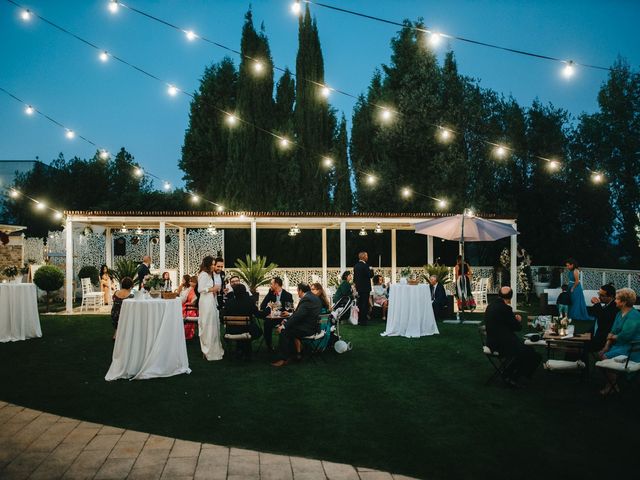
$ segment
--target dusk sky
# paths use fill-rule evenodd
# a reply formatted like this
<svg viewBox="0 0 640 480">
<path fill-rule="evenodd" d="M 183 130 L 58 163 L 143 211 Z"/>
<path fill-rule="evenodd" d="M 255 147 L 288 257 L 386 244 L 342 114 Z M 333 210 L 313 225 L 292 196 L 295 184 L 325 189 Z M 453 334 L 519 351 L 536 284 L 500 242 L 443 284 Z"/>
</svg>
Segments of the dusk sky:
<svg viewBox="0 0 640 480">
<path fill-rule="evenodd" d="M 0 0 L 0 86 L 72 129 L 112 152 L 124 146 L 144 168 L 180 187 L 183 183 L 177 164 L 188 122 L 189 98 L 183 95 L 169 97 L 165 86 L 116 61 L 100 62 L 96 51 L 34 17 L 28 22 L 21 21 L 18 9 L 6 0 Z M 640 63 L 640 1 L 437 1 L 397 0 L 393 1 L 327 0 L 330 4 L 397 21 L 423 17 L 426 24 L 442 32 L 560 58 L 609 67 L 620 54 L 637 70 Z M 109 13 L 107 0 L 64 1 L 28 0 L 16 2 L 108 51 L 188 91 L 196 91 L 204 68 L 228 55 L 238 64 L 239 57 L 198 40 L 191 42 L 176 31 L 121 7 L 116 14 Z M 524 106 L 536 98 L 568 110 L 573 116 L 597 110 L 597 93 L 608 72 L 580 67 L 569 82 L 561 76 L 561 64 L 453 41 L 445 42 L 438 50 L 440 60 L 449 47 L 455 52 L 461 73 L 480 79 L 480 85 L 514 97 Z M 326 83 L 354 94 L 365 92 L 375 68 L 390 61 L 390 40 L 399 28 L 310 5 L 317 20 L 325 62 Z M 67 157 L 91 158 L 96 149 L 79 139 L 67 140 L 62 129 L 40 116 L 27 116 L 22 105 L 0 92 L 0 160 L 28 160 L 38 157 L 47 163 L 61 152 Z M 128 0 L 132 6 L 238 50 L 241 30 L 249 3 L 237 0 L 182 0 L 158 1 Z M 253 0 L 252 7 L 257 29 L 263 21 L 275 65 L 295 69 L 297 46 L 297 20 L 290 10 L 291 0 Z M 333 93 L 330 103 L 350 119 L 355 100 Z"/>
</svg>

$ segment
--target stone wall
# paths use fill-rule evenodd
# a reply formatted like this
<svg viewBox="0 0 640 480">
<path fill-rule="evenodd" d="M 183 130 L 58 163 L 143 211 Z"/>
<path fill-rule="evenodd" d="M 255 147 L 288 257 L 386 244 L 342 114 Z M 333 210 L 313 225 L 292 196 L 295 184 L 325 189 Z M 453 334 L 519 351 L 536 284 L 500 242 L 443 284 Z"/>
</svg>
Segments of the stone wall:
<svg viewBox="0 0 640 480">
<path fill-rule="evenodd" d="M 3 269 L 9 266 L 17 266 L 18 268 L 22 267 L 23 246 L 21 237 L 9 236 L 10 242 L 6 245 L 0 245 L 0 277 L 4 278 L 1 273 Z"/>
</svg>

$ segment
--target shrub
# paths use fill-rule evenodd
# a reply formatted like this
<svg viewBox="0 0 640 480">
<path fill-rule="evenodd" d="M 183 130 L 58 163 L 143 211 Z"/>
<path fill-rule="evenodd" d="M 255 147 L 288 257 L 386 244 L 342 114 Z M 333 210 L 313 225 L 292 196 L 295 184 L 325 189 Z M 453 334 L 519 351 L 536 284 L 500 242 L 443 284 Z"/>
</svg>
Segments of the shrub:
<svg viewBox="0 0 640 480">
<path fill-rule="evenodd" d="M 64 274 L 62 270 L 52 265 L 47 265 L 38 269 L 35 274 L 33 280 L 36 286 L 47 293 L 46 310 L 48 313 L 49 308 L 51 293 L 61 288 L 64 283 Z"/>
<path fill-rule="evenodd" d="M 112 271 L 114 278 L 121 284 L 122 279 L 126 277 L 130 277 L 135 283 L 137 278 L 137 273 L 138 265 L 135 261 L 123 258 L 115 262 L 115 267 Z"/>
<path fill-rule="evenodd" d="M 81 279 L 86 278 L 90 278 L 92 284 L 96 286 L 99 284 L 99 273 L 98 269 L 94 266 L 83 266 L 78 273 L 78 277 Z"/>
</svg>

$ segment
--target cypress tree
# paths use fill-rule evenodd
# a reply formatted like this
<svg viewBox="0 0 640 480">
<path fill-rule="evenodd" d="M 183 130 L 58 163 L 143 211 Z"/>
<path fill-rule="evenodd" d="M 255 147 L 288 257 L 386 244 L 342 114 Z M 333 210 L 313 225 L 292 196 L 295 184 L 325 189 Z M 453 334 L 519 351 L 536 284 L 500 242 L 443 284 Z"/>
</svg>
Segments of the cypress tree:
<svg viewBox="0 0 640 480">
<path fill-rule="evenodd" d="M 337 212 L 351 212 L 353 208 L 353 193 L 351 187 L 351 172 L 348 162 L 348 143 L 346 121 L 346 117 L 342 115 L 337 131 L 334 143 L 334 151 L 333 155 L 334 165 L 334 169 L 332 174 L 333 192 L 333 210 Z"/>
<path fill-rule="evenodd" d="M 274 144 L 272 171 L 268 178 L 271 183 L 278 186 L 271 191 L 268 196 L 267 208 L 271 207 L 275 210 L 297 210 L 300 206 L 300 197 L 304 195 L 298 188 L 300 184 L 300 168 L 291 151 L 279 149 Z M 294 120 L 293 115 L 295 99 L 295 82 L 290 71 L 286 69 L 277 84 L 274 114 L 275 130 L 286 138 L 293 139 L 294 135 Z M 289 187 L 285 189 L 278 188 L 285 185 Z"/>
</svg>

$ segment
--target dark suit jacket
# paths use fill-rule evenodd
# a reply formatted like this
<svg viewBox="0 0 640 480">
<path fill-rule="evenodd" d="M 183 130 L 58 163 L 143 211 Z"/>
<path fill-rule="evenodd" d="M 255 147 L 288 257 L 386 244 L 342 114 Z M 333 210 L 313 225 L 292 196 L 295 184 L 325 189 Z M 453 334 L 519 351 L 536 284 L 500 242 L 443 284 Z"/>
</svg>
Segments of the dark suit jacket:
<svg viewBox="0 0 640 480">
<path fill-rule="evenodd" d="M 373 271 L 366 262 L 358 261 L 354 267 L 354 283 L 358 292 L 367 293 L 371 291 L 371 279 L 373 276 Z"/>
<path fill-rule="evenodd" d="M 434 311 L 436 309 L 440 310 L 446 307 L 447 297 L 445 290 L 442 284 L 437 283 L 435 287 L 431 285 L 430 286 L 431 293 Z"/>
<path fill-rule="evenodd" d="M 221 287 L 222 287 L 220 291 L 217 294 L 218 309 L 221 310 L 223 307 L 225 303 L 225 296 L 224 292 L 225 288 L 225 277 L 226 275 L 224 271 L 220 271 L 220 275 L 222 283 Z M 213 279 L 213 275 L 212 273 L 212 277 Z"/>
<path fill-rule="evenodd" d="M 485 321 L 487 336 L 487 345 L 492 351 L 496 351 L 505 356 L 514 356 L 523 342 L 513 332 L 521 330 L 522 324 L 516 320 L 515 315 L 510 306 L 504 303 L 502 299 L 498 298 L 489 304 L 485 312 Z"/>
<path fill-rule="evenodd" d="M 265 316 L 269 315 L 271 310 L 268 306 L 269 302 L 276 302 L 276 297 L 275 293 L 270 289 L 268 293 L 265 297 L 261 303 L 260 308 L 261 315 Z M 292 294 L 287 291 L 283 289 L 281 292 L 280 298 L 281 306 L 284 307 L 287 302 L 291 303 L 293 306 L 293 298 Z"/>
<path fill-rule="evenodd" d="M 294 313 L 286 319 L 286 328 L 287 334 L 297 337 L 309 336 L 314 334 L 318 331 L 319 325 L 319 317 L 322 307 L 322 303 L 319 297 L 308 291 L 300 300 Z"/>
<path fill-rule="evenodd" d="M 150 275 L 150 268 L 145 264 L 144 263 L 140 263 L 137 270 L 138 282 L 139 289 L 140 288 L 142 288 L 143 281 L 145 276 Z"/>
<path fill-rule="evenodd" d="M 615 301 L 611 301 L 609 304 L 603 307 L 602 304 L 595 304 L 589 308 L 590 314 L 596 318 L 594 325 L 591 330 L 593 336 L 590 345 L 591 351 L 600 351 L 605 345 L 607 336 L 610 332 L 619 309 L 615 306 Z M 597 330 L 594 335 L 595 326 L 597 325 Z"/>
<path fill-rule="evenodd" d="M 259 314 L 258 309 L 251 296 L 248 294 L 237 296 L 227 297 L 227 300 L 223 310 L 223 315 L 236 316 L 246 316 L 244 315 L 255 316 Z"/>
</svg>

